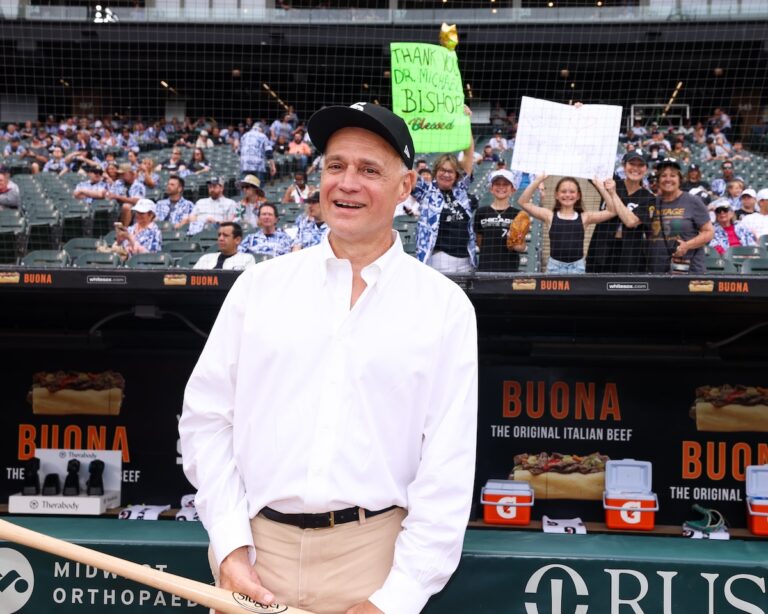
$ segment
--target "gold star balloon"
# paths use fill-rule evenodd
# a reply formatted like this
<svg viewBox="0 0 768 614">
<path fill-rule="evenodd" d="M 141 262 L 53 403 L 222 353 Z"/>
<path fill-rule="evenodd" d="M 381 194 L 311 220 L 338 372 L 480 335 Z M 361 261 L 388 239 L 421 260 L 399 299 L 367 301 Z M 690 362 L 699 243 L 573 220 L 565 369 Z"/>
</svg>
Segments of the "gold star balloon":
<svg viewBox="0 0 768 614">
<path fill-rule="evenodd" d="M 450 25 L 443 23 L 440 30 L 439 39 L 440 45 L 451 51 L 454 51 L 459 42 L 457 29 L 456 25 Z"/>
</svg>

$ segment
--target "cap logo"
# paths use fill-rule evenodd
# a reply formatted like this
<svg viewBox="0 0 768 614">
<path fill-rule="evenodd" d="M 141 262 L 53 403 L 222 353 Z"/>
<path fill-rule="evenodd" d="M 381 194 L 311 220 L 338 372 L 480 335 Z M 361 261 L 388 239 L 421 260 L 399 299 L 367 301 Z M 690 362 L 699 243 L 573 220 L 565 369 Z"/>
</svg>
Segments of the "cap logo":
<svg viewBox="0 0 768 614">
<path fill-rule="evenodd" d="M 364 106 L 368 103 L 363 102 L 359 102 L 351 105 L 350 108 L 352 108 L 361 111 L 365 111 Z"/>
<path fill-rule="evenodd" d="M 404 154 L 409 160 L 411 156 L 410 155 L 409 149 L 407 144 L 406 144 L 403 150 Z"/>
</svg>

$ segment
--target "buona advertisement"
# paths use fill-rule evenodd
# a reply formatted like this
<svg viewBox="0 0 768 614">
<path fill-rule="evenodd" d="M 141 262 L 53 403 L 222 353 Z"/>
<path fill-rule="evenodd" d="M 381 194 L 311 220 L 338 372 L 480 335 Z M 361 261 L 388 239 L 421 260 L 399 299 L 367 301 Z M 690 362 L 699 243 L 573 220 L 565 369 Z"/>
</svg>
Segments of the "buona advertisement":
<svg viewBox="0 0 768 614">
<path fill-rule="evenodd" d="M 528 482 L 536 496 L 531 517 L 568 518 L 578 516 L 587 521 L 604 521 L 603 501 L 606 461 L 630 459 L 652 463 L 652 490 L 658 497 L 657 523 L 677 526 L 700 515 L 691 509 L 694 504 L 721 512 L 730 527 L 746 527 L 745 473 L 748 466 L 768 463 L 768 382 L 758 370 L 645 367 L 577 369 L 539 368 L 512 366 L 480 369 L 479 440 L 476 480 L 477 490 L 489 479 L 514 479 Z"/>
</svg>

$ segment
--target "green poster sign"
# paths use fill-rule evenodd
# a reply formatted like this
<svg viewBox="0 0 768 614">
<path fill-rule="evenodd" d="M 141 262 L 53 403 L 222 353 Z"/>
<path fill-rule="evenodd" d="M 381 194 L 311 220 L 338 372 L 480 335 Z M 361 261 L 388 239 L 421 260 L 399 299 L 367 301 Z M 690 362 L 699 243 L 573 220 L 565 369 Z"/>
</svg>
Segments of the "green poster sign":
<svg viewBox="0 0 768 614">
<path fill-rule="evenodd" d="M 391 74 L 394 112 L 405 120 L 409 128 L 417 153 L 450 152 L 467 149 L 471 139 L 470 118 L 464 112 L 464 93 L 456 53 L 438 45 L 419 43 L 391 43 Z"/>
</svg>

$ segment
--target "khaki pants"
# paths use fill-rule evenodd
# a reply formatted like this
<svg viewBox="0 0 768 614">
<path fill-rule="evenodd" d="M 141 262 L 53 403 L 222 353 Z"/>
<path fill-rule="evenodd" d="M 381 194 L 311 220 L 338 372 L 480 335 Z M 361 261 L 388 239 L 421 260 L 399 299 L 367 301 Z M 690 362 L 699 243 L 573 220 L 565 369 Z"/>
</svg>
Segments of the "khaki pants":
<svg viewBox="0 0 768 614">
<path fill-rule="evenodd" d="M 362 521 L 347 523 L 324 529 L 302 529 L 256 516 L 251 522 L 257 556 L 255 569 L 266 588 L 274 594 L 277 602 L 309 610 L 315 614 L 343 614 L 348 608 L 367 599 L 382 586 L 392 568 L 395 542 L 406 514 L 404 509 L 396 508 L 390 511 Z M 214 577 L 218 585 L 218 569 L 209 547 L 209 560 Z"/>
</svg>

